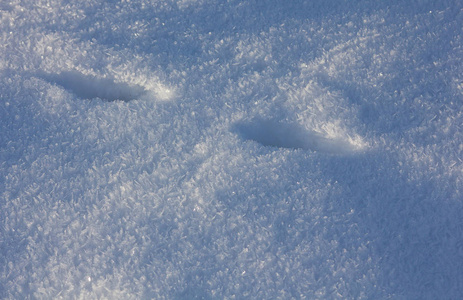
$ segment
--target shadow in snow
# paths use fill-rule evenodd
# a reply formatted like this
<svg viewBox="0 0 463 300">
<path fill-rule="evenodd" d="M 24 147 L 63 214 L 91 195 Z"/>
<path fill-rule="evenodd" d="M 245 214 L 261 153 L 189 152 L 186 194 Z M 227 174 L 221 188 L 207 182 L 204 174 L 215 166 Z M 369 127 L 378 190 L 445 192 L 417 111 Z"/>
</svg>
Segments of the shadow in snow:
<svg viewBox="0 0 463 300">
<path fill-rule="evenodd" d="M 98 98 L 109 102 L 118 100 L 125 101 L 136 100 L 148 92 L 143 87 L 136 85 L 131 85 L 121 82 L 116 82 L 108 78 L 98 78 L 94 76 L 86 75 L 73 71 L 68 71 L 57 74 L 44 73 L 38 76 L 50 82 L 61 86 L 70 92 L 81 98 L 88 99 Z"/>
<path fill-rule="evenodd" d="M 243 139 L 255 141 L 264 146 L 268 146 L 281 148 L 300 149 L 317 151 L 334 154 L 342 154 L 354 151 L 353 145 L 343 140 L 327 138 L 316 132 L 308 130 L 296 124 L 290 124 L 269 120 L 254 120 L 248 123 L 235 124 L 234 129 Z"/>
</svg>

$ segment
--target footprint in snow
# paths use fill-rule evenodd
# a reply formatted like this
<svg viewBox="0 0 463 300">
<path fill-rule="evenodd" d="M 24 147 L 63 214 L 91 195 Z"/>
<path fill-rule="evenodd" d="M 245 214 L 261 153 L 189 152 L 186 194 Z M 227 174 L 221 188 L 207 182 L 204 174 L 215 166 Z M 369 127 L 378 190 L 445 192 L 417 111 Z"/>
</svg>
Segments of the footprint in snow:
<svg viewBox="0 0 463 300">
<path fill-rule="evenodd" d="M 137 99 L 146 94 L 147 92 L 143 87 L 136 85 L 131 85 L 121 82 L 116 82 L 113 80 L 106 78 L 98 78 L 94 76 L 85 75 L 75 71 L 68 71 L 55 74 L 45 73 L 39 76 L 50 82 L 58 85 L 69 91 L 79 97 L 85 99 L 91 99 L 98 98 L 109 102 L 118 100 L 123 101 L 129 101 Z"/>
<path fill-rule="evenodd" d="M 254 141 L 264 146 L 283 148 L 309 150 L 323 152 L 333 154 L 344 154 L 354 151 L 354 146 L 348 142 L 340 139 L 334 139 L 325 137 L 319 133 L 308 130 L 296 124 L 291 124 L 270 120 L 264 120 L 256 119 L 250 122 L 235 124 L 235 131 L 245 140 L 249 140 Z"/>
</svg>

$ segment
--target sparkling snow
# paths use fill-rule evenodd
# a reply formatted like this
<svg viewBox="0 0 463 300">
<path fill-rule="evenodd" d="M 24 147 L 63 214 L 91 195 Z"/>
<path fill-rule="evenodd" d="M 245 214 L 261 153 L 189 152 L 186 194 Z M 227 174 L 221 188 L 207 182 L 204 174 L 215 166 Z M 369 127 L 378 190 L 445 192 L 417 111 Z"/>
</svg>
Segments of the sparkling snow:
<svg viewBox="0 0 463 300">
<path fill-rule="evenodd" d="M 463 4 L 460 0 L 427 1 L 319 0 L 272 1 L 164 0 L 74 1 L 56 0 L 9 0 L 0 2 L 0 299 L 458 299 L 463 297 Z"/>
</svg>

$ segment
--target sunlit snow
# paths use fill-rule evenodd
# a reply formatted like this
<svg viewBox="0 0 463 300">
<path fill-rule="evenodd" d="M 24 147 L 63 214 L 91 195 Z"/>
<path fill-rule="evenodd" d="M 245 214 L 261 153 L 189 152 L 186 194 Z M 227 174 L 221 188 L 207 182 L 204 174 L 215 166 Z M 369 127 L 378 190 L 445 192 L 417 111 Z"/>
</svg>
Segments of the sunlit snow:
<svg viewBox="0 0 463 300">
<path fill-rule="evenodd" d="M 278 1 L 206 0 L 123 0 L 117 1 L 12 0 L 0 2 L 0 299 L 462 299 L 463 291 L 463 1 L 454 0 L 433 1 L 313 0 Z"/>
</svg>

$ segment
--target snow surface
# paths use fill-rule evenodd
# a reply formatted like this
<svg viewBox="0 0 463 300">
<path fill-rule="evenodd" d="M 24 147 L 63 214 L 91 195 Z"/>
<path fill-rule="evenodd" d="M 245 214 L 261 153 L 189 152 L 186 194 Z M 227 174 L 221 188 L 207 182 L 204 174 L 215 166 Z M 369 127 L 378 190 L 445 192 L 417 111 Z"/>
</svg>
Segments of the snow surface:
<svg viewBox="0 0 463 300">
<path fill-rule="evenodd" d="M 402 0 L 384 1 L 362 0 L 248 0 L 124 0 L 118 1 L 2 0 L 0 10 L 0 298 L 11 299 L 389 299 L 462 299 L 463 295 L 463 6 L 462 0 Z"/>
</svg>

